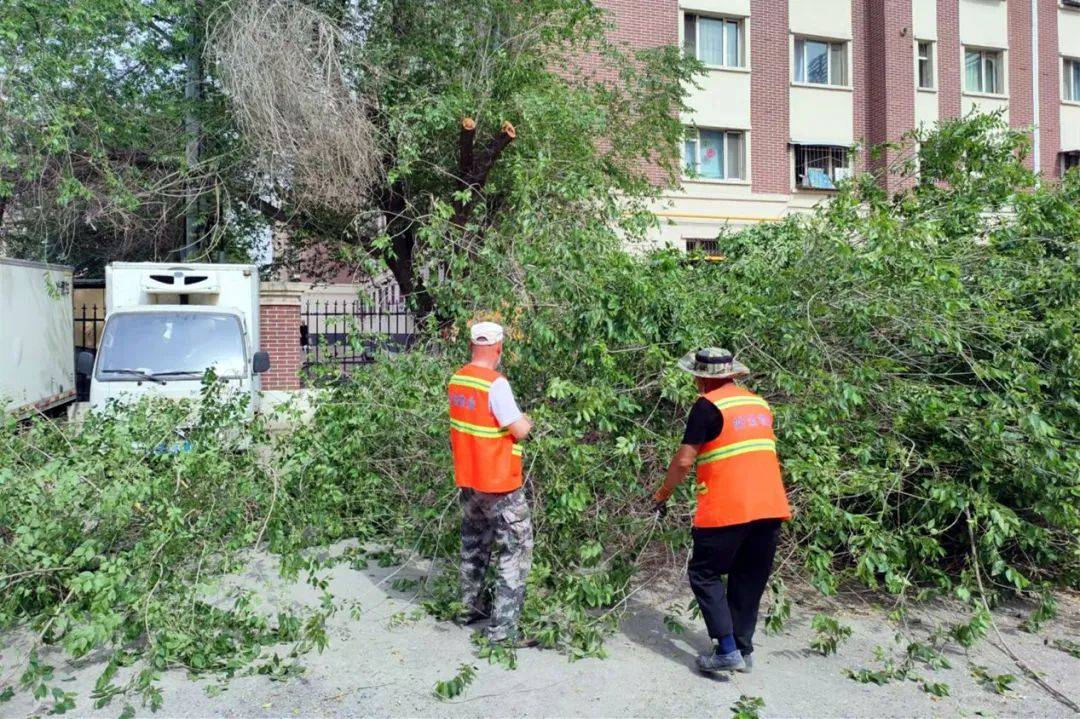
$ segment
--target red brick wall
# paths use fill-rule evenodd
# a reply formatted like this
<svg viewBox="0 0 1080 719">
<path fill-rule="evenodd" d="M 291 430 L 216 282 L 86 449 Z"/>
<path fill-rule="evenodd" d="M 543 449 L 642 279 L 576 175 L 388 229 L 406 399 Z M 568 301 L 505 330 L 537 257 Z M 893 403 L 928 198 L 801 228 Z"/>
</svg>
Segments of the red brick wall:
<svg viewBox="0 0 1080 719">
<path fill-rule="evenodd" d="M 960 57 L 961 49 L 959 35 L 959 0 L 937 0 L 937 29 L 938 39 L 937 46 L 939 101 L 939 112 L 942 119 L 959 117 L 961 113 L 961 74 Z"/>
<path fill-rule="evenodd" d="M 1009 122 L 1012 127 L 1023 128 L 1031 128 L 1034 124 L 1032 71 L 1031 8 L 1030 0 L 1008 0 L 1008 27 L 1009 49 L 1008 55 L 1009 93 Z M 1034 158 L 1030 154 L 1026 162 L 1029 168 L 1034 166 Z"/>
<path fill-rule="evenodd" d="M 851 52 L 851 80 L 853 87 L 853 137 L 862 147 L 854 165 L 856 172 L 862 172 L 869 168 L 868 147 L 873 144 L 872 117 L 877 110 L 869 92 L 874 72 L 877 68 L 875 61 L 881 52 L 871 53 L 870 47 L 881 48 L 880 41 L 871 46 L 871 38 L 877 39 L 878 32 L 870 25 L 870 19 L 874 14 L 869 6 L 874 4 L 873 0 L 852 0 L 851 15 L 853 38 Z"/>
<path fill-rule="evenodd" d="M 300 344 L 300 307 L 298 303 L 291 304 L 264 304 L 260 306 L 260 348 L 270 354 L 271 369 L 262 375 L 261 386 L 263 390 L 290 390 L 301 389 L 299 374 L 302 364 L 302 358 Z"/>
<path fill-rule="evenodd" d="M 912 36 L 912 8 L 910 0 L 853 0 L 853 27 L 856 33 L 853 68 L 866 70 L 854 76 L 864 85 L 859 89 L 857 81 L 855 98 L 856 117 L 855 136 L 867 149 L 888 142 L 900 142 L 905 134 L 915 127 L 914 40 Z M 896 190 L 911 182 L 895 174 L 900 168 L 893 166 L 902 159 L 902 154 L 890 149 L 870 164 L 872 170 L 879 174 L 887 189 Z M 863 125 L 858 123 L 862 106 Z M 866 27 L 863 33 L 858 32 L 863 23 Z"/>
<path fill-rule="evenodd" d="M 608 11 L 612 26 L 608 34 L 609 40 L 632 50 L 679 44 L 679 12 L 677 0 L 596 0 L 596 6 Z M 593 80 L 616 81 L 617 73 L 596 55 L 587 55 L 580 60 L 577 70 Z M 665 183 L 667 178 L 657 165 L 647 164 L 645 169 L 650 181 L 659 184 Z"/>
<path fill-rule="evenodd" d="M 751 156 L 750 169 L 753 192 L 788 194 L 791 190 L 789 151 L 790 134 L 789 127 L 790 82 L 788 2 L 779 0 L 752 0 L 750 24 L 751 106 Z"/>
<path fill-rule="evenodd" d="M 1041 145 L 1040 170 L 1046 177 L 1057 178 L 1061 175 L 1058 159 L 1061 144 L 1060 133 L 1061 61 L 1059 53 L 1057 21 L 1058 15 L 1058 0 L 1039 0 L 1038 8 L 1039 34 L 1040 141 Z"/>
</svg>

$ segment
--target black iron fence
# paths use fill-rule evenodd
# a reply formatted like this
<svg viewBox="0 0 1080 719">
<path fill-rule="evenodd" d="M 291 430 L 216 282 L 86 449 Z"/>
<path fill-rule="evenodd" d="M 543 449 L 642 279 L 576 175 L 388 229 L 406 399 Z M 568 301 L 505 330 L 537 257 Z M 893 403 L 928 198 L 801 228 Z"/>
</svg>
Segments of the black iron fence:
<svg viewBox="0 0 1080 719">
<path fill-rule="evenodd" d="M 105 309 L 95 304 L 91 305 L 83 304 L 74 308 L 73 316 L 74 322 L 74 343 L 76 350 L 95 352 L 100 339 L 105 320 Z"/>
<path fill-rule="evenodd" d="M 96 304 L 83 304 L 73 307 L 73 326 L 76 361 L 80 352 L 88 352 L 95 356 L 105 321 L 105 308 Z M 84 401 L 89 400 L 90 384 L 90 377 L 76 373 L 76 384 L 77 400 Z"/>
<path fill-rule="evenodd" d="M 378 302 L 376 297 L 376 302 L 357 300 L 309 300 L 301 307 L 301 344 L 306 371 L 319 366 L 346 373 L 354 366 L 372 363 L 380 347 L 395 352 L 405 351 L 411 348 L 416 338 L 414 317 L 401 299 L 387 303 Z"/>
</svg>

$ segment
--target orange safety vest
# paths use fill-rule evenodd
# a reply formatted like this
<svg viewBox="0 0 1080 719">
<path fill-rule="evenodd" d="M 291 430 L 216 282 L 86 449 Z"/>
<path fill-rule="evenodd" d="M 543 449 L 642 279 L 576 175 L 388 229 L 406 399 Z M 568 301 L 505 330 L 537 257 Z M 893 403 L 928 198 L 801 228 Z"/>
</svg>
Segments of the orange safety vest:
<svg viewBox="0 0 1080 719">
<path fill-rule="evenodd" d="M 722 413 L 723 425 L 719 437 L 701 446 L 697 459 L 698 498 L 696 515 L 692 524 L 696 527 L 720 527 L 741 524 L 761 519 L 790 519 L 791 513 L 782 481 L 776 446 L 771 408 L 764 399 L 731 382 L 704 395 Z"/>
<path fill-rule="evenodd" d="M 503 375 L 493 370 L 468 363 L 451 377 L 448 389 L 451 445 L 453 453 L 456 486 L 487 493 L 503 493 L 515 490 L 522 486 L 522 458 L 521 445 L 516 443 L 507 429 L 501 428 L 489 405 L 489 391 L 492 383 Z"/>
</svg>

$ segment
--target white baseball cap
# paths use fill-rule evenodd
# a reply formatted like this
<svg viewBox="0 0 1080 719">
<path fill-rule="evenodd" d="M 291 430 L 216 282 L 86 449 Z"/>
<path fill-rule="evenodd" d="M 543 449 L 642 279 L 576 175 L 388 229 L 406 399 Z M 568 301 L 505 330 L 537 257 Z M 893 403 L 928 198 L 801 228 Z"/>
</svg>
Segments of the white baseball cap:
<svg viewBox="0 0 1080 719">
<path fill-rule="evenodd" d="M 499 344 L 503 340 L 504 334 L 503 327 L 496 323 L 488 321 L 484 321 L 473 324 L 470 328 L 470 337 L 473 344 L 482 346 Z"/>
</svg>

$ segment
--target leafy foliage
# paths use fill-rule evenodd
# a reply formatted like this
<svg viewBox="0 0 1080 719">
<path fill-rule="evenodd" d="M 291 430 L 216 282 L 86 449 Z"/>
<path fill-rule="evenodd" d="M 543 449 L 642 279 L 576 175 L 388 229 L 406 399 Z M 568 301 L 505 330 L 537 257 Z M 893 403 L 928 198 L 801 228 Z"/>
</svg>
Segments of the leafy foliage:
<svg viewBox="0 0 1080 719">
<path fill-rule="evenodd" d="M 828 594 L 846 580 L 917 597 L 954 592 L 964 600 L 977 592 L 972 571 L 976 561 L 994 591 L 1028 591 L 1048 583 L 1075 586 L 1080 574 L 1075 542 L 1080 454 L 1071 432 L 1080 420 L 1077 341 L 1080 178 L 1037 187 L 1016 154 L 1025 140 L 992 116 L 946 123 L 939 134 L 917 138 L 935 157 L 913 189 L 891 198 L 864 177 L 842 188 L 830 205 L 813 214 L 720 237 L 723 263 L 698 263 L 672 251 L 625 253 L 640 217 L 579 212 L 553 228 L 546 200 L 564 187 L 557 175 L 525 170 L 510 197 L 525 225 L 493 235 L 478 253 L 442 249 L 464 272 L 430 289 L 463 325 L 472 318 L 499 318 L 510 330 L 504 369 L 538 426 L 524 453 L 538 540 L 524 616 L 527 631 L 577 655 L 596 653 L 642 563 L 685 549 L 693 488 L 677 491 L 671 518 L 658 524 L 645 509 L 647 493 L 663 471 L 694 393 L 688 378 L 673 369 L 673 359 L 694 346 L 726 344 L 754 369 L 749 383 L 775 405 L 782 462 L 796 514 L 785 537 L 813 583 Z M 443 396 L 446 378 L 466 358 L 454 336 L 411 355 L 385 358 L 333 389 L 293 446 L 321 453 L 313 487 L 326 497 L 346 497 L 381 535 L 395 536 L 424 555 L 453 563 L 457 539 Z M 988 626 L 980 609 L 953 633 L 965 647 L 984 635 Z M 768 625 L 778 625 L 786 608 L 781 599 Z M 934 179 L 967 178 L 947 186 Z"/>
<path fill-rule="evenodd" d="M 474 679 L 476 674 L 476 667 L 466 664 L 461 664 L 456 675 L 450 679 L 445 681 L 441 680 L 436 683 L 434 690 L 435 696 L 441 699 L 451 699 L 459 696 Z"/>
<path fill-rule="evenodd" d="M 998 694 L 1004 694 L 1008 692 L 1017 678 L 1015 675 L 1009 673 L 995 674 L 991 673 L 985 666 L 977 664 L 971 664 L 971 675 L 982 685 Z"/>
<path fill-rule="evenodd" d="M 824 656 L 836 653 L 839 644 L 849 638 L 852 632 L 851 627 L 841 624 L 837 619 L 821 614 L 816 614 L 812 621 L 812 625 L 815 635 L 810 644 L 812 649 Z"/>
<path fill-rule="evenodd" d="M 731 710 L 733 719 L 759 719 L 760 715 L 760 711 L 764 708 L 765 704 L 764 700 L 760 697 L 745 695 L 740 695 L 739 699 L 732 705 Z"/>
<path fill-rule="evenodd" d="M 142 660 L 127 685 L 106 676 L 95 689 L 95 702 L 136 691 L 153 708 L 162 701 L 154 679 L 169 666 L 228 675 L 257 668 L 280 678 L 295 672 L 292 654 L 323 647 L 335 600 L 302 548 L 349 538 L 386 545 L 384 553 L 351 553 L 341 561 L 395 563 L 408 551 L 452 567 L 458 551 L 457 513 L 445 416 L 445 379 L 465 360 L 459 331 L 474 317 L 499 318 L 510 332 L 504 368 L 537 426 L 524 457 L 537 540 L 523 617 L 525 633 L 574 657 L 597 656 L 644 571 L 685 553 L 693 487 L 679 488 L 667 519 L 657 519 L 646 501 L 674 447 L 694 390 L 672 360 L 697 345 L 725 344 L 754 370 L 748 383 L 771 401 L 776 411 L 781 458 L 795 511 L 782 552 L 825 593 L 850 580 L 898 595 L 977 597 L 976 565 L 990 593 L 1029 592 L 1078 584 L 1080 373 L 1076 325 L 1080 310 L 1080 175 L 1039 187 L 1017 159 L 1023 140 L 993 117 L 944 124 L 939 134 L 918 138 L 928 156 L 922 182 L 892 198 L 863 177 L 841 188 L 831 204 L 813 214 L 720 237 L 725 261 L 705 264 L 671 251 L 624 251 L 649 227 L 642 196 L 601 197 L 602 171 L 550 161 L 539 146 L 507 156 L 501 199 L 512 207 L 475 247 L 446 241 L 447 206 L 434 205 L 427 251 L 451 270 L 429 290 L 456 325 L 415 353 L 384 357 L 324 391 L 311 421 L 277 443 L 210 382 L 199 405 L 142 405 L 71 428 L 40 421 L 24 428 L 5 420 L 0 439 L 0 628 L 26 622 L 44 644 L 60 644 L 76 657 L 106 647 L 116 667 Z M 245 593 L 210 602 L 199 590 L 205 580 L 240 566 L 247 547 L 264 543 L 279 554 L 287 576 L 305 576 L 323 595 L 319 608 L 275 618 L 256 612 Z M 916 666 L 936 667 L 944 633 L 928 646 L 851 675 L 860 681 L 918 680 Z M 445 618 L 455 612 L 456 572 L 434 571 L 422 587 L 424 609 Z M 990 626 L 980 600 L 970 619 L 948 630 L 948 638 L 970 647 Z M 791 609 L 777 580 L 768 628 L 776 630 Z M 51 693 L 54 682 L 40 665 L 28 675 L 27 690 Z M 179 427 L 193 445 L 192 452 L 167 452 Z"/>
<path fill-rule="evenodd" d="M 325 604 L 300 615 L 285 611 L 273 617 L 255 609 L 249 592 L 210 593 L 205 582 L 243 565 L 243 550 L 265 539 L 285 553 L 283 564 L 293 576 L 309 562 L 289 548 L 301 546 L 302 536 L 291 544 L 275 515 L 282 505 L 280 479 L 258 461 L 257 448 L 269 442 L 260 423 L 248 423 L 245 403 L 221 397 L 221 386 L 209 381 L 199 404 L 146 402 L 126 410 L 88 418 L 78 430 L 42 420 L 22 429 L 7 418 L 0 435 L 0 630 L 26 621 L 41 644 L 61 646 L 76 659 L 103 648 L 108 661 L 90 697 L 99 709 L 119 695 L 135 692 L 153 709 L 162 701 L 155 683 L 162 670 L 180 667 L 194 674 L 213 672 L 227 676 L 249 669 L 267 646 L 291 644 L 293 655 L 326 645 L 325 620 L 334 610 Z M 38 698 L 52 692 L 55 708 L 70 707 L 70 697 L 58 695 L 52 668 L 37 661 L 34 650 L 19 683 Z M 278 678 L 295 671 L 275 655 L 256 670 Z M 114 684 L 118 669 L 138 661 L 141 665 L 126 683 Z M 181 439 L 190 443 L 191 451 L 170 451 Z"/>
</svg>

